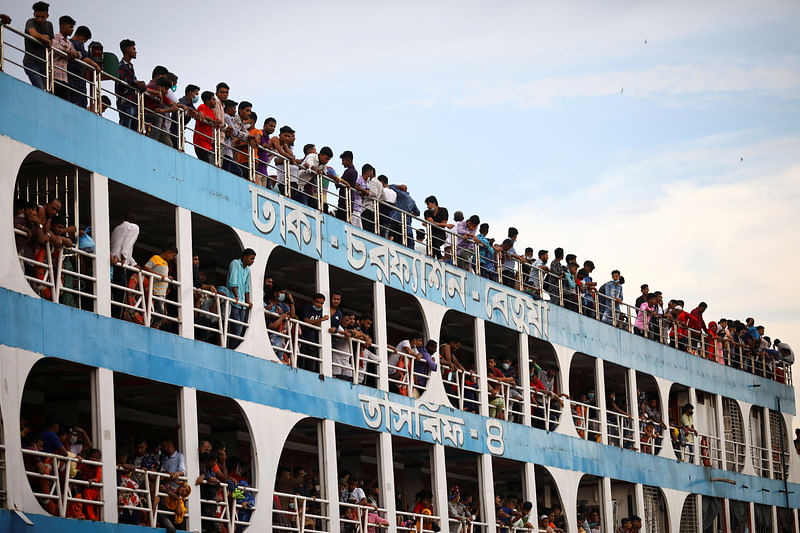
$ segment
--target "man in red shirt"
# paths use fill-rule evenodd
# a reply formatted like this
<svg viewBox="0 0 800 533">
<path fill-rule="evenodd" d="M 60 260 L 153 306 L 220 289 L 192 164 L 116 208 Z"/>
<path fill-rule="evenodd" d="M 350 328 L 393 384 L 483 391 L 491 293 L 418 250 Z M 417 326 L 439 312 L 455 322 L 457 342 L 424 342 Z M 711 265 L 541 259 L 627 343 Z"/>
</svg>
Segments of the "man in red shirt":
<svg viewBox="0 0 800 533">
<path fill-rule="evenodd" d="M 204 91 L 201 96 L 203 102 L 197 109 L 198 112 L 195 124 L 195 129 L 192 141 L 194 145 L 197 158 L 208 163 L 213 164 L 212 158 L 213 126 L 218 123 L 215 114 L 216 99 L 213 93 L 209 91 Z"/>
</svg>

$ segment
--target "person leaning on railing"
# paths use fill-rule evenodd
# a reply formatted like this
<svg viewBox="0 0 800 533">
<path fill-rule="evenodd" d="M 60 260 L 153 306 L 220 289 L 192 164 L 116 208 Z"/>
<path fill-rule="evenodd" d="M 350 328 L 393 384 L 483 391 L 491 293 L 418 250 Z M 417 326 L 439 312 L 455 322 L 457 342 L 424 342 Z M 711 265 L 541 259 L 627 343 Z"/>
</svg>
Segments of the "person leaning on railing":
<svg viewBox="0 0 800 533">
<path fill-rule="evenodd" d="M 122 54 L 122 58 L 119 63 L 119 81 L 115 82 L 115 92 L 117 96 L 117 108 L 119 112 L 119 124 L 137 132 L 139 127 L 138 116 L 138 92 L 146 91 L 146 82 L 136 79 L 135 72 L 132 62 L 137 56 L 136 44 L 133 40 L 123 39 L 119 44 Z"/>
</svg>

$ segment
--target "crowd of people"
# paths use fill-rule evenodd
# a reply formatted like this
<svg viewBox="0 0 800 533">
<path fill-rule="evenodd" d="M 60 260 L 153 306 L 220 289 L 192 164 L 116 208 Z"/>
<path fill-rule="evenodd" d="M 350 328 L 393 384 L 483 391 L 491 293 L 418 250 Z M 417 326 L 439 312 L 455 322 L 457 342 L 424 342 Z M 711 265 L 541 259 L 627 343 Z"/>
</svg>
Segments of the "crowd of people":
<svg viewBox="0 0 800 533">
<path fill-rule="evenodd" d="M 170 532 L 185 530 L 188 499 L 194 487 L 200 491 L 202 517 L 213 520 L 202 520 L 202 531 L 210 533 L 237 533 L 244 530 L 255 507 L 254 493 L 249 490 L 249 467 L 240 457 L 228 457 L 226 443 L 203 439 L 199 441 L 199 477 L 192 483 L 187 478 L 187 469 L 183 453 L 177 450 L 175 438 L 170 437 L 154 440 L 141 436 L 132 435 L 122 439 L 116 449 L 116 483 L 118 498 L 119 523 L 150 526 L 154 523 Z M 103 479 L 100 450 L 94 447 L 89 435 L 81 426 L 68 425 L 49 415 L 36 429 L 23 412 L 21 420 L 24 465 L 31 485 L 42 505 L 50 514 L 59 515 L 59 501 L 50 496 L 68 494 L 65 516 L 69 518 L 102 521 L 102 493 Z M 236 510 L 237 530 L 231 532 L 219 518 L 229 516 L 224 509 Z M 61 490 L 54 490 L 53 483 L 61 483 Z M 69 481 L 70 491 L 65 490 Z"/>
<path fill-rule="evenodd" d="M 706 324 L 702 315 L 708 305 L 701 303 L 691 312 L 686 311 L 684 301 L 676 298 L 665 304 L 663 294 L 644 285 L 628 324 L 628 313 L 622 312 L 624 278 L 618 270 L 611 271 L 611 279 L 601 284 L 593 279 L 594 261 L 579 262 L 578 257 L 556 247 L 551 261 L 549 250 L 527 247 L 522 254 L 517 252 L 519 231 L 511 226 L 502 240 L 489 237 L 489 225 L 476 214 L 468 217 L 458 210 L 451 215 L 433 194 L 425 198 L 425 210 L 421 212 L 405 184 L 392 182 L 367 162 L 358 172 L 353 152 L 347 149 L 339 155 L 344 170 L 340 177 L 330 164 L 335 154 L 330 147 L 304 144 L 302 156 L 294 156 L 295 130 L 286 124 L 277 130 L 277 120 L 270 116 L 261 123 L 248 100 L 233 101 L 229 84 L 220 81 L 212 91 L 204 91 L 196 84 L 186 84 L 182 98 L 177 96 L 178 76 L 162 65 L 154 67 L 149 83 L 137 78 L 133 63 L 137 58 L 136 45 L 130 38 L 120 41 L 119 75 L 115 87 L 120 124 L 139 131 L 139 94 L 143 95 L 145 130 L 150 137 L 177 148 L 178 111 L 186 115 L 186 125 L 195 120 L 193 142 L 197 157 L 240 176 L 252 177 L 248 169 L 256 167 L 255 178 L 264 186 L 422 252 L 566 308 L 633 331 L 642 336 L 738 368 L 784 380 L 784 366 L 794 362 L 792 348 L 776 339 L 772 342 L 750 318 L 744 321 L 723 319 Z M 33 17 L 26 22 L 25 64 L 31 84 L 44 89 L 45 47 L 50 47 L 64 54 L 56 54 L 56 94 L 86 108 L 86 85 L 80 60 L 99 71 L 101 66 L 93 60 L 85 45 L 92 33 L 85 25 L 74 29 L 75 21 L 68 14 L 59 18 L 59 33 L 54 33 L 47 2 L 33 4 Z M 75 240 L 75 228 L 59 227 L 60 233 L 50 230 L 52 244 Z M 42 210 L 31 217 L 21 205 L 23 226 L 42 224 Z M 220 140 L 223 155 L 218 161 L 213 154 L 215 138 Z M 328 203 L 328 187 L 334 185 L 336 199 Z M 43 241 L 42 231 L 31 238 L 34 243 Z M 243 307 L 235 306 L 238 319 L 244 315 Z M 414 227 L 415 217 L 429 227 Z"/>
</svg>

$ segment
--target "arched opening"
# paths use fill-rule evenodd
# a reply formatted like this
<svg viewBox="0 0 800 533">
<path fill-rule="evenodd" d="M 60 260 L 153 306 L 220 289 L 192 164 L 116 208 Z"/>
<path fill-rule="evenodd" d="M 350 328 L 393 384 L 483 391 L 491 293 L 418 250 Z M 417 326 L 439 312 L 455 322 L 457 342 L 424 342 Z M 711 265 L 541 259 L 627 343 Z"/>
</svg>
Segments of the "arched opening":
<svg viewBox="0 0 800 533">
<path fill-rule="evenodd" d="M 669 430 L 666 423 L 657 383 L 653 376 L 638 371 L 636 375 L 637 385 L 637 415 L 640 421 L 640 452 L 658 455 L 660 452 L 664 436 Z"/>
<path fill-rule="evenodd" d="M 789 465 L 791 456 L 787 432 L 784 419 L 781 413 L 773 410 L 769 410 L 769 418 L 770 438 L 772 449 L 771 457 L 773 462 L 772 466 L 773 478 L 783 480 L 788 474 Z"/>
<path fill-rule="evenodd" d="M 265 319 L 269 334 L 271 344 L 277 356 L 284 363 L 293 367 L 319 373 L 321 360 L 320 345 L 321 328 L 317 323 L 323 315 L 328 314 L 329 302 L 324 302 L 319 310 L 313 309 L 313 296 L 317 293 L 316 272 L 317 264 L 315 260 L 286 248 L 277 247 L 270 253 L 264 283 L 265 299 L 274 294 L 284 294 L 284 301 L 265 302 Z"/>
<path fill-rule="evenodd" d="M 246 418 L 237 403 L 232 399 L 203 392 L 197 392 L 197 405 L 200 472 L 204 479 L 198 488 L 201 494 L 201 519 L 204 527 L 213 530 L 222 526 L 231 531 L 247 527 L 257 504 L 257 495 L 253 482 L 255 478 L 251 433 Z M 208 478 L 212 475 L 220 483 L 210 482 Z"/>
<path fill-rule="evenodd" d="M 570 512 L 570 509 L 564 509 L 562 500 L 559 489 L 549 471 L 545 467 L 538 465 L 534 465 L 537 506 L 538 515 L 563 515 L 564 512 Z M 553 524 L 566 530 L 566 516 L 563 520 L 557 517 Z M 565 525 L 557 525 L 562 523 Z"/>
<path fill-rule="evenodd" d="M 195 339 L 223 346 L 238 344 L 246 331 L 235 317 L 231 321 L 231 313 L 233 302 L 230 292 L 227 288 L 227 280 L 232 261 L 241 259 L 243 249 L 237 236 L 231 228 L 214 220 L 192 213 L 192 244 L 194 311 Z"/>
<path fill-rule="evenodd" d="M 378 349 L 375 344 L 374 327 L 374 282 L 345 270 L 330 266 L 330 291 L 331 319 L 330 326 L 334 331 L 332 335 L 332 375 L 337 378 L 374 387 L 378 387 Z M 335 304 L 337 308 L 335 314 L 332 308 Z"/>
<path fill-rule="evenodd" d="M 731 533 L 748 533 L 750 529 L 750 506 L 748 502 L 733 500 L 728 500 L 729 510 L 729 515 L 728 519 L 731 525 Z"/>
<path fill-rule="evenodd" d="M 415 349 L 425 346 L 427 340 L 431 338 L 428 333 L 423 313 L 418 301 L 414 296 L 386 286 L 385 291 L 388 348 L 389 346 L 388 367 L 389 383 L 390 391 L 404 395 L 419 394 L 420 389 L 416 389 L 411 379 L 415 373 L 414 356 L 409 354 L 408 350 L 411 345 L 418 343 Z"/>
<path fill-rule="evenodd" d="M 701 465 L 709 467 L 723 468 L 723 455 L 720 442 L 718 435 L 718 415 L 716 407 L 716 396 L 701 390 L 696 390 L 697 403 L 693 419 L 697 433 L 696 438 L 699 443 L 699 460 Z"/>
<path fill-rule="evenodd" d="M 670 388 L 668 404 L 670 435 L 673 448 L 678 459 L 687 462 L 693 462 L 696 437 L 694 433 L 683 429 L 685 423 L 692 422 L 693 426 L 694 408 L 689 401 L 689 388 L 681 384 L 675 383 Z M 692 407 L 691 411 L 687 407 Z"/>
<path fill-rule="evenodd" d="M 180 439 L 179 428 L 181 424 L 178 412 L 180 397 L 180 387 L 120 373 L 114 373 L 114 390 L 115 422 L 117 441 L 117 490 L 119 501 L 119 523 L 156 527 L 181 526 L 180 507 L 176 498 L 180 493 L 197 489 L 186 477 L 185 448 Z"/>
<path fill-rule="evenodd" d="M 447 466 L 448 508 L 449 526 L 444 530 L 459 533 L 467 533 L 472 528 L 486 526 L 491 517 L 487 517 L 486 511 L 482 505 L 482 480 L 480 474 L 480 455 L 457 448 L 445 447 L 445 461 Z M 493 478 L 498 479 L 497 473 Z"/>
<path fill-rule="evenodd" d="M 433 446 L 425 442 L 400 437 L 392 435 L 392 446 L 394 457 L 403 457 L 402 464 L 394 463 L 394 470 L 397 504 L 396 503 L 398 528 L 407 531 L 413 529 L 429 532 L 442 530 L 442 525 L 439 519 L 443 506 L 447 506 L 447 502 L 439 502 L 432 489 L 432 462 Z"/>
<path fill-rule="evenodd" d="M 762 477 L 770 477 L 771 457 L 771 452 L 766 445 L 766 434 L 767 422 L 765 419 L 765 413 L 763 408 L 758 406 L 752 406 L 750 412 L 749 420 L 751 451 L 753 466 L 757 474 Z"/>
<path fill-rule="evenodd" d="M 22 457 L 30 487 L 43 508 L 52 515 L 83 519 L 100 520 L 102 516 L 101 492 L 89 484 L 93 481 L 102 481 L 100 453 L 94 446 L 96 439 L 93 417 L 92 369 L 86 366 L 52 358 L 44 358 L 34 365 L 25 383 L 21 405 Z"/>
<path fill-rule="evenodd" d="M 577 497 L 577 504 L 578 524 L 588 526 L 587 530 L 596 529 L 603 531 L 612 531 L 614 528 L 614 516 L 605 516 L 602 478 L 587 474 L 582 476 L 578 486 Z M 603 527 L 603 522 L 612 523 L 611 527 Z"/>
<path fill-rule="evenodd" d="M 441 365 L 440 365 L 446 392 L 452 405 L 456 408 L 475 413 L 479 412 L 478 375 L 475 354 L 474 321 L 473 317 L 457 311 L 450 310 L 444 314 L 440 331 L 440 343 L 439 350 Z"/>
<path fill-rule="evenodd" d="M 523 524 L 527 522 L 538 527 L 538 516 L 525 508 L 529 502 L 532 509 L 534 501 L 528 502 L 524 482 L 525 478 L 524 464 L 519 462 L 500 457 L 492 456 L 492 464 L 494 483 L 495 509 L 490 509 L 488 518 L 484 517 L 481 521 L 492 520 L 505 527 L 514 527 L 514 523 L 519 519 L 513 515 L 513 510 L 519 511 L 527 520 L 523 520 Z M 498 532 L 502 528 L 498 524 Z"/>
<path fill-rule="evenodd" d="M 557 426 L 563 411 L 561 372 L 555 350 L 549 342 L 529 336 L 528 343 L 529 357 L 530 361 L 529 366 L 531 375 L 532 405 L 532 413 L 531 422 L 533 427 L 554 431 Z"/>
<path fill-rule="evenodd" d="M 297 423 L 290 432 L 282 450 L 276 479 L 273 503 L 273 529 L 277 531 L 296 531 L 301 523 L 316 531 L 328 531 L 330 526 L 329 521 L 329 502 L 338 500 L 337 487 L 325 487 L 322 465 L 321 420 L 308 418 Z"/>
<path fill-rule="evenodd" d="M 519 333 L 490 322 L 485 322 L 485 338 L 487 361 L 487 386 L 489 402 L 489 416 L 519 423 L 523 423 L 523 404 L 524 396 L 519 377 L 519 366 L 521 362 L 519 352 Z"/>
<path fill-rule="evenodd" d="M 339 510 L 342 527 L 351 526 L 364 528 L 367 522 L 369 512 L 375 512 L 369 505 L 373 501 L 378 508 L 378 514 L 384 521 L 388 518 L 386 514 L 386 499 L 393 496 L 382 494 L 379 488 L 379 466 L 378 433 L 341 424 L 336 424 L 336 440 L 340 497 Z"/>
<path fill-rule="evenodd" d="M 745 465 L 746 455 L 745 434 L 743 417 L 737 401 L 730 398 L 723 397 L 723 418 L 725 441 L 725 460 L 727 469 L 733 471 L 741 472 Z"/>
<path fill-rule="evenodd" d="M 584 439 L 598 442 L 602 442 L 600 413 L 597 404 L 596 358 L 576 351 L 573 357 L 570 366 L 569 380 L 571 396 L 570 402 L 573 421 L 579 436 Z"/>
<path fill-rule="evenodd" d="M 82 243 L 79 234 L 91 225 L 90 183 L 90 172 L 38 150 L 28 155 L 19 168 L 15 185 L 13 218 L 16 248 L 24 275 L 33 290 L 43 298 L 74 307 L 92 311 L 95 309 L 95 258 L 94 251 L 85 238 Z"/>
<path fill-rule="evenodd" d="M 668 515 L 666 503 L 663 493 L 660 488 L 646 485 L 643 488 L 644 503 L 643 516 L 643 529 L 645 533 L 660 533 L 669 531 Z"/>
<path fill-rule="evenodd" d="M 699 523 L 698 508 L 697 500 L 699 496 L 695 494 L 689 494 L 686 498 L 683 505 L 680 518 L 679 533 L 700 533 Z M 704 529 L 701 533 L 706 533 Z"/>
<path fill-rule="evenodd" d="M 179 333 L 179 290 L 176 282 L 161 277 L 168 276 L 176 281 L 178 277 L 174 249 L 176 237 L 175 206 L 154 197 L 118 183 L 109 181 L 109 217 L 111 236 L 111 252 L 118 259 L 112 270 L 112 316 L 157 329 Z M 188 249 L 183 253 L 192 253 Z"/>
<path fill-rule="evenodd" d="M 629 449 L 637 448 L 633 428 L 633 417 L 636 413 L 636 399 L 629 397 L 629 369 L 604 360 L 604 370 L 606 401 L 606 417 L 608 437 L 608 444 Z"/>
</svg>

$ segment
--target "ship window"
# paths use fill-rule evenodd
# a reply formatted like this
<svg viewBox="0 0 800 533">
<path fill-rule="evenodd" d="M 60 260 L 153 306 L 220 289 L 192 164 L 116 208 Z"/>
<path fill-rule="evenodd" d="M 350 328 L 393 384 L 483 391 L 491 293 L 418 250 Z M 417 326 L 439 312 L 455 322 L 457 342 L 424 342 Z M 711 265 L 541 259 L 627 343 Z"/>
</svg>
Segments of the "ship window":
<svg viewBox="0 0 800 533">
<path fill-rule="evenodd" d="M 21 165 L 17 177 L 14 194 L 14 223 L 16 247 L 25 278 L 32 289 L 43 298 L 81 309 L 94 311 L 95 301 L 94 273 L 95 267 L 94 251 L 86 247 L 80 248 L 80 232 L 91 226 L 90 191 L 90 173 L 58 158 L 37 151 L 30 154 Z M 52 216 L 55 211 L 50 211 L 50 207 L 58 209 L 57 215 Z"/>
<path fill-rule="evenodd" d="M 76 504 L 83 487 L 75 481 L 75 477 L 64 478 L 59 472 L 81 468 L 87 476 L 99 476 L 98 464 L 86 463 L 84 467 L 79 463 L 77 456 L 100 460 L 94 447 L 99 443 L 92 424 L 94 401 L 91 384 L 92 368 L 58 359 L 45 358 L 36 363 L 27 378 L 23 392 L 20 418 L 23 441 L 23 460 L 29 483 L 40 504 L 51 514 L 63 517 L 99 519 L 102 512 L 101 504 Z M 99 492 L 91 491 L 82 499 L 101 501 Z M 73 454 L 68 459 L 67 452 Z"/>
<path fill-rule="evenodd" d="M 448 502 L 438 502 L 432 487 L 433 478 L 432 467 L 433 446 L 425 442 L 392 435 L 392 446 L 394 457 L 402 457 L 402 463 L 397 461 L 394 465 L 395 484 L 397 496 L 397 518 L 412 528 L 421 521 L 422 530 L 433 531 L 436 526 L 443 530 L 437 516 L 444 512 Z M 432 519 L 420 519 L 418 515 L 426 515 L 430 514 Z"/>
<path fill-rule="evenodd" d="M 338 476 L 339 482 L 347 492 L 347 502 L 340 503 L 339 510 L 340 518 L 344 518 L 344 522 L 353 525 L 357 522 L 362 523 L 366 516 L 367 509 L 362 507 L 364 497 L 368 502 L 374 500 L 379 506 L 378 514 L 384 518 L 388 518 L 385 511 L 386 503 L 386 498 L 393 496 L 381 494 L 378 469 L 379 469 L 378 433 L 341 424 L 336 424 L 336 445 L 338 457 Z M 398 456 L 397 449 L 393 455 Z"/>
<path fill-rule="evenodd" d="M 489 395 L 489 415 L 509 421 L 523 423 L 523 391 L 519 377 L 519 333 L 510 329 L 499 326 L 490 322 L 485 322 L 486 365 Z M 490 368 L 494 363 L 498 374 L 515 378 L 514 382 L 505 383 L 494 376 L 495 372 Z M 508 369 L 504 368 L 503 364 L 508 365 Z"/>
<path fill-rule="evenodd" d="M 680 430 L 680 423 L 682 408 L 689 403 L 689 388 L 681 384 L 675 383 L 670 388 L 668 404 L 668 424 L 670 427 L 670 435 L 673 448 L 678 459 L 687 462 L 692 462 L 695 447 L 693 442 L 695 439 L 687 435 Z M 695 405 L 695 416 L 697 413 L 697 406 Z"/>
<path fill-rule="evenodd" d="M 666 425 L 667 419 L 662 408 L 658 385 L 654 376 L 637 371 L 636 375 L 638 396 L 635 409 L 640 417 L 651 411 L 656 413 L 656 415 L 661 417 L 661 421 Z M 659 454 L 664 437 L 668 437 L 668 429 L 664 428 L 654 420 L 650 419 L 647 421 L 652 423 L 652 435 L 646 426 L 640 426 L 642 430 L 640 451 L 644 453 Z"/>
<path fill-rule="evenodd" d="M 479 412 L 477 379 L 473 380 L 466 379 L 471 369 L 477 377 L 477 370 L 475 358 L 475 350 L 474 333 L 475 321 L 473 317 L 457 311 L 450 310 L 445 313 L 441 326 L 439 340 L 439 351 L 443 378 L 446 392 L 452 405 L 457 408 L 475 413 Z M 447 367 L 447 363 L 441 355 L 446 350 L 452 351 L 460 364 L 465 370 L 467 374 L 454 366 Z M 452 347 L 442 348 L 447 343 L 452 343 Z"/>
<path fill-rule="evenodd" d="M 571 398 L 570 403 L 574 425 L 580 438 L 597 442 L 601 442 L 601 419 L 598 407 L 596 369 L 597 359 L 577 351 L 573 356 L 570 365 L 569 385 Z"/>
<path fill-rule="evenodd" d="M 742 414 L 737 401 L 730 398 L 723 398 L 723 418 L 726 448 L 725 453 L 726 469 L 741 472 L 745 464 L 746 457 L 745 430 Z"/>
<path fill-rule="evenodd" d="M 613 409 L 612 402 L 622 411 L 631 416 L 635 415 L 636 401 L 629 397 L 629 377 L 628 369 L 604 360 L 604 370 L 607 420 L 608 444 L 628 449 L 639 448 L 635 440 L 632 419 Z"/>
<path fill-rule="evenodd" d="M 109 181 L 109 231 L 113 234 L 114 229 L 125 223 L 138 225 L 139 233 L 132 251 L 132 260 L 139 265 L 145 265 L 154 256 L 175 245 L 176 237 L 175 207 L 159 199 L 113 181 Z M 126 264 L 116 264 L 112 273 L 112 316 L 136 323 L 178 334 L 178 297 L 180 292 L 175 284 L 168 283 L 164 294 L 149 294 L 149 286 L 153 285 L 150 275 L 141 272 L 128 260 Z M 173 279 L 178 280 L 176 261 L 171 261 L 166 269 Z"/>
<path fill-rule="evenodd" d="M 529 336 L 528 341 L 530 364 L 532 373 L 536 373 L 546 387 L 548 378 L 547 374 L 554 367 L 558 368 L 554 378 L 554 387 L 559 394 L 563 393 L 562 370 L 558 362 L 557 356 L 553 347 L 549 342 Z M 537 403 L 532 409 L 532 425 L 540 429 L 556 430 L 563 408 L 560 402 L 548 398 L 540 392 L 535 395 Z"/>
<path fill-rule="evenodd" d="M 512 507 L 510 500 L 514 499 L 519 502 L 518 510 L 529 497 L 524 488 L 524 467 L 523 463 L 494 456 L 492 458 L 492 468 L 495 500 L 500 497 L 503 505 L 507 507 Z M 530 520 L 535 521 L 537 517 L 531 515 Z M 483 512 L 480 515 L 482 522 L 485 516 Z M 496 515 L 492 514 L 496 520 L 499 518 Z"/>
<path fill-rule="evenodd" d="M 463 516 L 467 513 L 478 516 L 477 522 L 485 523 L 486 519 L 482 504 L 482 479 L 480 473 L 480 455 L 457 448 L 445 447 L 445 453 L 446 471 L 449 503 L 455 503 L 455 498 L 469 510 L 462 515 L 462 521 L 450 514 L 450 526 L 449 531 L 469 531 Z M 493 479 L 498 479 L 496 472 Z"/>
<path fill-rule="evenodd" d="M 767 447 L 766 434 L 766 422 L 764 418 L 764 408 L 757 406 L 752 406 L 750 412 L 750 435 L 751 455 L 753 466 L 757 474 L 762 477 L 770 477 L 770 451 Z"/>
<path fill-rule="evenodd" d="M 782 414 L 773 410 L 769 410 L 769 428 L 772 447 L 773 451 L 772 458 L 773 462 L 772 469 L 775 479 L 783 479 L 783 475 L 788 475 L 789 464 L 791 456 L 785 423 Z"/>
<path fill-rule="evenodd" d="M 705 496 L 701 496 L 702 506 L 702 511 L 703 533 L 723 533 L 726 527 L 725 520 L 725 516 L 723 510 L 723 499 Z"/>
<path fill-rule="evenodd" d="M 755 522 L 755 526 L 754 533 L 773 533 L 772 524 L 772 509 L 770 506 L 761 504 L 754 503 L 753 507 Z"/>
<path fill-rule="evenodd" d="M 273 524 L 275 531 L 298 530 L 298 522 L 306 518 L 306 530 L 329 531 L 329 511 L 327 505 L 314 500 L 314 495 L 320 495 L 329 501 L 338 501 L 338 486 L 326 490 L 322 466 L 321 421 L 312 417 L 299 421 L 292 429 L 283 447 L 276 476 L 275 490 L 278 502 L 273 503 Z"/>
<path fill-rule="evenodd" d="M 697 501 L 698 495 L 694 494 L 689 494 L 686 498 L 683 505 L 680 518 L 679 533 L 700 533 L 700 530 L 698 522 L 698 512 Z M 704 530 L 702 533 L 706 533 Z"/>
<path fill-rule="evenodd" d="M 633 483 L 612 479 L 610 483 L 611 491 L 611 499 L 613 503 L 613 524 L 620 524 L 622 519 L 640 515 L 643 512 L 636 508 L 635 497 L 635 487 Z"/>
<path fill-rule="evenodd" d="M 731 525 L 731 533 L 745 533 L 749 531 L 750 515 L 750 510 L 749 503 L 747 502 L 735 500 L 729 500 L 729 518 Z"/>
<path fill-rule="evenodd" d="M 222 497 L 217 505 L 201 505 L 203 529 L 217 530 L 218 517 L 225 519 L 228 531 L 232 531 L 250 522 L 253 509 L 258 503 L 254 486 L 255 475 L 252 459 L 252 444 L 249 427 L 244 415 L 236 402 L 232 399 L 202 392 L 197 392 L 197 408 L 199 449 L 214 456 L 223 475 L 230 478 L 230 482 L 221 488 L 205 484 L 200 486 L 201 499 L 205 500 L 204 493 L 213 499 L 222 491 Z M 233 498 L 232 486 L 239 490 L 239 497 Z M 200 455 L 201 470 L 206 456 Z"/>
<path fill-rule="evenodd" d="M 571 512 L 567 509 L 564 509 L 563 502 L 560 495 L 560 490 L 550 472 L 544 467 L 539 465 L 535 465 L 535 478 L 537 505 L 539 516 L 551 510 L 557 505 L 565 512 Z"/>
<path fill-rule="evenodd" d="M 614 517 L 604 516 L 603 495 L 603 489 L 602 478 L 588 474 L 581 477 L 579 482 L 576 501 L 579 519 L 583 518 L 589 524 L 590 528 L 594 528 L 596 524 L 601 524 L 600 530 L 608 530 L 613 529 L 613 525 L 610 527 L 601 527 L 604 521 L 610 522 L 615 525 Z"/>
<path fill-rule="evenodd" d="M 205 217 L 192 213 L 191 217 L 192 235 L 192 260 L 197 260 L 199 273 L 203 287 L 194 286 L 194 318 L 195 324 L 194 339 L 225 346 L 237 340 L 228 334 L 224 340 L 222 335 L 230 330 L 230 323 L 227 331 L 222 325 L 229 316 L 229 310 L 222 300 L 218 300 L 212 287 L 220 288 L 219 292 L 224 295 L 229 266 L 232 260 L 241 258 L 243 248 L 236 234 L 230 227 Z M 236 333 L 240 337 L 244 335 Z"/>
<path fill-rule="evenodd" d="M 791 508 L 784 507 L 779 507 L 777 510 L 777 517 L 778 533 L 795 533 L 795 528 L 794 514 Z"/>
<path fill-rule="evenodd" d="M 666 502 L 663 493 L 660 488 L 652 486 L 643 486 L 644 506 L 643 513 L 641 517 L 643 521 L 643 529 L 644 533 L 661 533 L 669 531 L 668 524 L 668 516 Z"/>
<path fill-rule="evenodd" d="M 374 305 L 374 282 L 341 269 L 331 266 L 329 270 L 330 274 L 330 283 L 329 294 L 332 301 L 337 295 L 340 299 L 339 310 L 343 313 L 353 314 L 352 320 L 360 321 L 359 327 L 372 339 L 372 345 L 368 346 L 355 340 L 348 340 L 339 332 L 332 337 L 332 372 L 334 376 L 341 376 L 371 387 L 378 387 L 378 363 L 377 358 L 378 350 L 375 344 Z M 369 318 L 373 319 L 373 324 L 367 329 Z"/>
</svg>

